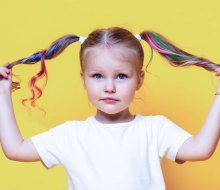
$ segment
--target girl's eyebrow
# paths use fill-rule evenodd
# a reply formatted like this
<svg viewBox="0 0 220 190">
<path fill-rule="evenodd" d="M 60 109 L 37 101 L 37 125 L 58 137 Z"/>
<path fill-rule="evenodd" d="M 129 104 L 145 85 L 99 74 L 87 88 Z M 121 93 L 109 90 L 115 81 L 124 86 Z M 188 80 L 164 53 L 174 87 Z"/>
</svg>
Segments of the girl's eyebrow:
<svg viewBox="0 0 220 190">
<path fill-rule="evenodd" d="M 98 67 L 98 66 L 97 67 L 87 67 L 87 69 L 88 71 L 102 71 L 103 69 L 102 67 Z M 105 68 L 104 68 L 105 69 Z"/>
<path fill-rule="evenodd" d="M 88 69 L 88 71 L 93 72 L 98 72 L 96 71 L 100 72 L 105 71 L 109 71 L 108 68 L 90 68 L 92 69 Z M 126 72 L 133 71 L 133 69 L 131 68 L 118 68 L 113 71 L 118 72 L 125 72 L 128 71 Z"/>
<path fill-rule="evenodd" d="M 92 72 L 90 73 L 97 72 L 103 72 L 103 70 L 99 69 L 90 69 L 92 70 L 87 70 L 87 72 Z"/>
</svg>

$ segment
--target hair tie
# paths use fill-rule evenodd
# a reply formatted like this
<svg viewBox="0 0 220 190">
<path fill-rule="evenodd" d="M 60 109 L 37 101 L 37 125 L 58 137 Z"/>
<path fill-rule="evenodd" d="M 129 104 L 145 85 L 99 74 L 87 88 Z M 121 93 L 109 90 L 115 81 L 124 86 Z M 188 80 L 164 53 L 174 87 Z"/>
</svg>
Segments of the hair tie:
<svg viewBox="0 0 220 190">
<path fill-rule="evenodd" d="M 135 36 L 137 40 L 141 41 L 142 38 L 141 38 L 140 34 L 136 34 L 133 36 Z"/>
<path fill-rule="evenodd" d="M 86 37 L 84 37 L 80 36 L 78 42 L 79 40 L 80 44 L 84 44 L 83 43 L 86 39 Z"/>
</svg>

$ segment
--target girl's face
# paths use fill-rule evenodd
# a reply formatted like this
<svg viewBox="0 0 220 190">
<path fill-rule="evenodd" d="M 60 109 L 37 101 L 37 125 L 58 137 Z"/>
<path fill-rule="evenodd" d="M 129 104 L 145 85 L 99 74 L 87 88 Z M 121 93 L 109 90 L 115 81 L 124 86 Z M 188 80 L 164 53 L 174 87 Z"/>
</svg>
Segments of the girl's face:
<svg viewBox="0 0 220 190">
<path fill-rule="evenodd" d="M 126 56 L 125 51 L 128 51 L 128 49 L 121 47 L 116 46 L 108 48 L 99 46 L 101 47 L 97 47 L 91 48 L 86 52 L 84 56 L 84 60 L 83 71 L 81 71 L 81 77 L 86 91 L 87 91 L 90 102 L 96 107 L 98 111 L 104 112 L 106 114 L 116 114 L 125 110 L 126 110 L 132 101 L 136 90 L 137 90 L 141 87 L 144 77 L 144 71 L 138 72 L 136 68 L 136 63 L 132 62 L 132 59 L 129 59 L 128 52 Z"/>
</svg>

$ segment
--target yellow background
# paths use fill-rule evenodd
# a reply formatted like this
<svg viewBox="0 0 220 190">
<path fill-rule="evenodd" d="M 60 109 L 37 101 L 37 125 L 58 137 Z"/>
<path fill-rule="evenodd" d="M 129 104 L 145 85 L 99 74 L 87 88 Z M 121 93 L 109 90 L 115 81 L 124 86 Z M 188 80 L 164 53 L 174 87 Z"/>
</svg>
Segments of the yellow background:
<svg viewBox="0 0 220 190">
<path fill-rule="evenodd" d="M 220 4 L 218 0 L 195 1 L 189 0 L 180 1 L 172 0 L 150 0 L 122 1 L 116 0 L 91 0 L 43 0 L 33 1 L 29 0 L 9 1 L 1 0 L 0 7 L 0 63 L 11 62 L 29 56 L 33 53 L 49 46 L 52 42 L 64 34 L 88 35 L 92 30 L 102 27 L 119 26 L 127 28 L 135 34 L 148 29 L 160 32 L 182 49 L 194 54 L 205 57 L 215 62 L 220 62 L 220 13 L 219 9 Z M 146 75 L 144 87 L 138 93 L 131 107 L 133 113 L 139 113 L 147 115 L 163 114 L 194 135 L 198 133 L 204 122 L 214 97 L 218 79 L 214 74 L 198 67 L 178 68 L 172 67 L 154 51 L 154 58 L 147 70 L 152 73 Z M 49 76 L 49 81 L 42 97 L 37 103 L 48 112 L 45 118 L 40 111 L 33 109 L 29 110 L 20 105 L 20 99 L 31 96 L 27 86 L 28 79 L 39 70 L 39 64 L 33 65 L 20 65 L 12 69 L 14 73 L 20 75 L 22 82 L 22 89 L 13 94 L 13 100 L 16 118 L 24 139 L 44 131 L 67 120 L 76 119 L 84 119 L 96 112 L 88 101 L 79 77 L 79 43 L 75 43 L 66 49 L 64 53 L 55 59 L 46 62 Z M 63 167 L 56 167 L 48 171 L 39 163 L 23 163 L 6 160 L 1 150 L 0 155 L 0 190 L 65 190 L 67 177 Z M 203 162 L 188 162 L 182 165 L 167 160 L 162 163 L 167 187 L 168 190 L 191 190 L 196 189 L 203 190 L 207 189 L 216 190 L 220 189 L 220 146 L 210 160 Z M 145 61 L 147 64 L 149 57 L 149 47 L 145 42 L 141 42 L 145 50 Z"/>
</svg>

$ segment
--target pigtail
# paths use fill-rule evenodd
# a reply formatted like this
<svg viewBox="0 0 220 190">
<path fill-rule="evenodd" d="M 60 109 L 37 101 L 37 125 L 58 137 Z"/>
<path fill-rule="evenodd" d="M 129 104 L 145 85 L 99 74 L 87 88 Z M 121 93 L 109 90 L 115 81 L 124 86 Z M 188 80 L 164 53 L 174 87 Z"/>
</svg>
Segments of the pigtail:
<svg viewBox="0 0 220 190">
<path fill-rule="evenodd" d="M 42 92 L 45 87 L 47 83 L 48 77 L 47 71 L 45 63 L 45 60 L 54 58 L 64 51 L 65 48 L 74 42 L 78 41 L 80 39 L 78 36 L 72 35 L 66 35 L 53 42 L 48 49 L 43 50 L 35 53 L 29 57 L 21 59 L 12 63 L 7 66 L 10 70 L 13 66 L 20 64 L 34 64 L 40 61 L 41 63 L 41 68 L 39 72 L 29 80 L 29 87 L 32 94 L 32 97 L 26 99 L 22 99 L 22 104 L 25 106 L 26 101 L 30 102 L 31 106 L 36 107 L 36 101 L 42 96 Z M 20 89 L 20 83 L 18 82 L 12 82 L 12 93 L 16 90 Z M 45 80 L 43 87 L 43 89 L 36 85 L 37 80 L 44 78 Z M 42 109 L 38 107 L 40 109 L 43 111 Z"/>
<path fill-rule="evenodd" d="M 215 71 L 219 66 L 220 68 L 220 64 L 216 64 L 207 59 L 190 54 L 178 48 L 174 45 L 169 42 L 164 36 L 155 32 L 149 31 L 145 31 L 140 34 L 141 38 L 147 42 L 150 46 L 150 47 L 154 49 L 171 64 L 174 66 L 188 66 L 195 65 L 203 68 L 209 71 Z"/>
</svg>

